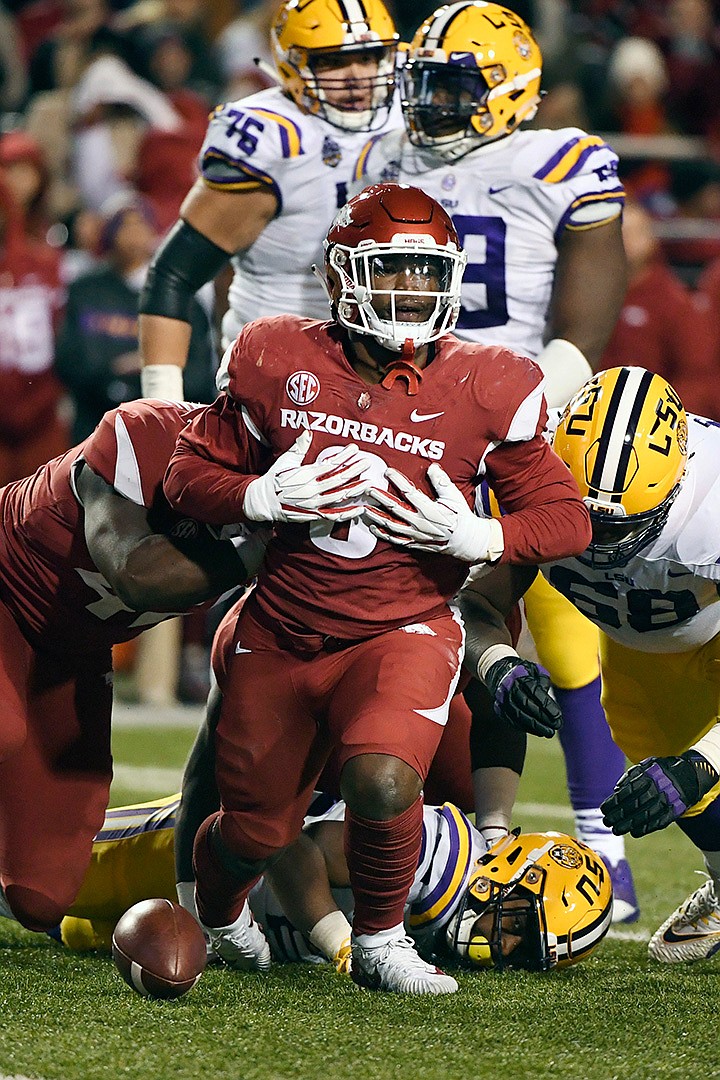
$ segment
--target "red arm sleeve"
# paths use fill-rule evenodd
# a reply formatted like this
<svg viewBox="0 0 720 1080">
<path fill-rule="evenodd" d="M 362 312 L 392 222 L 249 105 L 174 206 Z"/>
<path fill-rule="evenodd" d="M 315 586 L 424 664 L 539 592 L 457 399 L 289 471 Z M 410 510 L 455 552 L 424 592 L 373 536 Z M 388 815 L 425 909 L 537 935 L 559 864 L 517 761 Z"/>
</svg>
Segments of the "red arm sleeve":
<svg viewBox="0 0 720 1080">
<path fill-rule="evenodd" d="M 242 510 L 246 490 L 251 481 L 267 469 L 271 454 L 248 430 L 242 418 L 240 405 L 223 393 L 211 406 L 199 413 L 180 435 L 164 478 L 164 493 L 170 504 L 182 513 L 211 525 L 222 525 L 245 521 Z"/>
<path fill-rule="evenodd" d="M 490 453 L 486 460 L 488 481 L 505 513 L 502 519 L 505 548 L 500 562 L 504 563 L 537 564 L 578 554 L 586 549 L 591 539 L 590 519 L 571 474 L 543 437 L 537 436 L 532 440 L 515 443 L 503 443 Z"/>
</svg>

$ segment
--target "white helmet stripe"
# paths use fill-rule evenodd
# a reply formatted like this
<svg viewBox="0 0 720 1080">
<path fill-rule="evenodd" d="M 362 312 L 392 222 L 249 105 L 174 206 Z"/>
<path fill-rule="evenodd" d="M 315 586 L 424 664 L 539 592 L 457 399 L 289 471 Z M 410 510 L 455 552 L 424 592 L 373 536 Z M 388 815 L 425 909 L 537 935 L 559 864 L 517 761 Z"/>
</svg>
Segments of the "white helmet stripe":
<svg viewBox="0 0 720 1080">
<path fill-rule="evenodd" d="M 603 433 L 602 460 L 596 463 L 590 483 L 592 488 L 605 493 L 619 493 L 625 482 L 625 473 L 627 458 L 627 448 L 626 437 L 633 413 L 639 413 L 647 393 L 647 372 L 640 367 L 624 368 L 626 375 L 622 387 L 618 381 L 619 399 L 615 416 L 611 425 Z M 598 465 L 602 466 L 598 477 Z M 642 401 L 637 399 L 642 394 Z"/>
<path fill-rule="evenodd" d="M 463 10 L 469 6 L 465 0 L 461 0 L 461 2 L 453 4 L 444 9 L 441 9 L 441 13 L 432 22 L 423 47 L 429 49 L 436 49 L 442 47 L 442 40 L 450 25 L 458 14 Z"/>
<path fill-rule="evenodd" d="M 363 24 L 367 30 L 368 25 L 367 14 L 364 5 L 358 0 L 338 0 L 338 5 L 346 20 L 352 29 L 358 24 Z"/>
</svg>

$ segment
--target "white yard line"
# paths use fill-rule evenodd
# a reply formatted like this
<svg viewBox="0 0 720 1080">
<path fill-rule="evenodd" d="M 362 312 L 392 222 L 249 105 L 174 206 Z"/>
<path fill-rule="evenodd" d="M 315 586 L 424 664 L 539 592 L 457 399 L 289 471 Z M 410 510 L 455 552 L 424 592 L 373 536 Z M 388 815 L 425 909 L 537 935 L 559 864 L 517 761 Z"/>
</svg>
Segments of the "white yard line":
<svg viewBox="0 0 720 1080">
<path fill-rule="evenodd" d="M 143 727 L 163 727 L 172 726 L 197 730 L 202 722 L 204 715 L 204 706 L 185 706 L 181 705 L 169 706 L 137 705 L 120 701 L 115 703 L 113 707 L 112 721 L 114 728 Z"/>
<path fill-rule="evenodd" d="M 651 936 L 650 932 L 639 930 L 622 929 L 618 927 L 611 927 L 606 934 L 609 939 L 628 941 L 647 942 Z"/>
<path fill-rule="evenodd" d="M 134 789 L 149 789 L 169 795 L 179 790 L 183 771 L 182 767 L 175 768 L 147 766 L 138 766 L 115 762 L 114 767 L 114 780 L 126 787 Z"/>
<path fill-rule="evenodd" d="M 169 794 L 179 789 L 183 770 L 181 766 L 176 768 L 132 765 L 116 761 L 114 767 L 115 780 L 127 787 L 155 789 Z M 573 813 L 570 807 L 559 804 L 532 802 L 517 802 L 514 811 L 516 819 L 521 819 L 524 815 L 543 818 L 552 817 L 568 820 L 573 820 Z"/>
<path fill-rule="evenodd" d="M 523 815 L 543 817 L 543 818 L 551 816 L 558 817 L 572 821 L 575 818 L 571 807 L 564 804 L 558 804 L 534 802 L 516 802 L 514 808 L 514 817 L 520 819 Z"/>
</svg>

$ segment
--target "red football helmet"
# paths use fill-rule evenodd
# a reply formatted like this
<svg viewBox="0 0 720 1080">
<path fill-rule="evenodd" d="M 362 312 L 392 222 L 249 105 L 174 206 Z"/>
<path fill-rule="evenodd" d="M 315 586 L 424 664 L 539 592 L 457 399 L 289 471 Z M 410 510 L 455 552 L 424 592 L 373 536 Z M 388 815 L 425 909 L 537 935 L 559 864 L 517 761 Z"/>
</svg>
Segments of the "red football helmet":
<svg viewBox="0 0 720 1080">
<path fill-rule="evenodd" d="M 466 259 L 452 221 L 440 204 L 419 189 L 403 184 L 384 183 L 371 186 L 350 200 L 338 213 L 325 239 L 325 260 L 334 318 L 342 325 L 355 332 L 372 336 L 386 348 L 399 352 L 408 338 L 416 347 L 436 339 L 454 327 L 459 313 L 461 281 Z"/>
</svg>

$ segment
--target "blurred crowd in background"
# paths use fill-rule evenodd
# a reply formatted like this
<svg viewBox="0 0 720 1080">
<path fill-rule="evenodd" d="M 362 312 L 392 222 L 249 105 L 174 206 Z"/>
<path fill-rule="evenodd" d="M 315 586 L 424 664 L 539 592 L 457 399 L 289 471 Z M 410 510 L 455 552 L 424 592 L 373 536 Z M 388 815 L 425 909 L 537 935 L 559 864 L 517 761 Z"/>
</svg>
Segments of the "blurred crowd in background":
<svg viewBox="0 0 720 1080">
<path fill-rule="evenodd" d="M 105 411 L 140 395 L 136 307 L 150 258 L 196 178 L 196 160 L 211 109 L 220 102 L 245 96 L 272 84 L 269 26 L 279 0 L 6 0 L 0 3 L 0 485 L 19 478 L 89 434 Z M 544 54 L 544 98 L 534 126 L 558 128 L 572 125 L 604 135 L 621 157 L 621 175 L 629 195 L 623 228 L 631 275 L 627 298 L 603 365 L 636 363 L 657 371 L 677 387 L 688 409 L 720 421 L 720 0 L 517 0 L 509 5 L 533 27 Z M 218 356 L 216 327 L 223 291 L 209 287 L 198 295 L 185 387 L 190 400 L 212 401 Z M 203 700 L 207 687 L 208 625 L 203 615 L 187 620 L 177 692 L 184 701 Z M 401 37 L 406 40 L 436 4 L 429 0 L 389 0 Z M 133 667 L 131 652 L 117 666 Z"/>
</svg>

